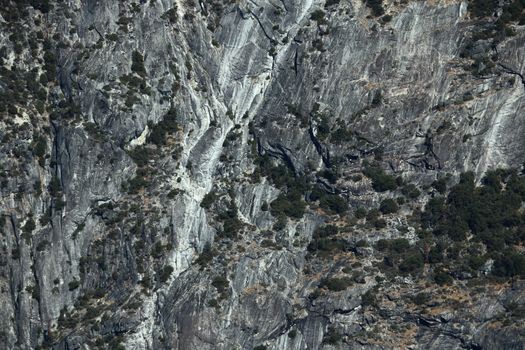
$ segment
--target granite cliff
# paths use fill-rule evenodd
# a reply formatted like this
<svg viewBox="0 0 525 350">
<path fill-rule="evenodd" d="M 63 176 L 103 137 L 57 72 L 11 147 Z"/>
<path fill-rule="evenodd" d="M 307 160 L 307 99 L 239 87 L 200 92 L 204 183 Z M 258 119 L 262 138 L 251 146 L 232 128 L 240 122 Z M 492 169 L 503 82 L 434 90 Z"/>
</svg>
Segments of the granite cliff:
<svg viewBox="0 0 525 350">
<path fill-rule="evenodd" d="M 525 181 L 523 165 L 525 161 L 525 18 L 523 1 L 268 0 L 264 1 L 184 0 L 0 0 L 0 316 L 0 349 L 109 349 L 525 349 L 525 256 Z"/>
</svg>

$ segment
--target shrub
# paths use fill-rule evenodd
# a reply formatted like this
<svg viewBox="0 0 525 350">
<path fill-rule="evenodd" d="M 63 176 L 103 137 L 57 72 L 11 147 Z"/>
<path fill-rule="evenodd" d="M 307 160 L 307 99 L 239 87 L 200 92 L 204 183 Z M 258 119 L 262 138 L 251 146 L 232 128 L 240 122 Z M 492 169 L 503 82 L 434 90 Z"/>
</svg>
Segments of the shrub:
<svg viewBox="0 0 525 350">
<path fill-rule="evenodd" d="M 435 264 L 443 261 L 443 252 L 444 250 L 442 246 L 438 245 L 435 245 L 437 246 L 431 248 L 428 255 L 428 259 L 429 263 Z"/>
<path fill-rule="evenodd" d="M 32 216 L 29 216 L 27 220 L 22 229 L 24 234 L 26 234 L 30 235 L 36 227 L 35 221 L 34 220 Z"/>
<path fill-rule="evenodd" d="M 163 19 L 167 20 L 171 23 L 174 24 L 176 23 L 178 18 L 177 7 L 175 6 L 164 13 L 161 17 Z"/>
<path fill-rule="evenodd" d="M 428 293 L 422 292 L 417 294 L 411 298 L 414 304 L 419 305 L 421 305 L 425 304 L 430 301 L 430 294 Z"/>
<path fill-rule="evenodd" d="M 317 137 L 321 140 L 325 140 L 330 134 L 331 129 L 329 124 L 329 120 L 328 116 L 322 115 L 320 115 L 319 118 L 317 125 Z M 326 50 L 323 48 L 322 40 L 320 39 L 316 39 L 313 43 L 314 47 L 319 51 L 320 51 L 322 52 Z"/>
<path fill-rule="evenodd" d="M 128 193 L 132 194 L 136 194 L 141 189 L 147 186 L 148 185 L 148 181 L 144 178 L 142 174 L 137 174 L 136 176 L 128 181 Z"/>
<path fill-rule="evenodd" d="M 331 256 L 335 251 L 347 251 L 350 249 L 350 245 L 347 241 L 343 239 L 325 238 L 316 238 L 308 245 L 307 249 L 309 252 L 317 254 L 318 256 L 325 257 Z"/>
<path fill-rule="evenodd" d="M 404 258 L 399 267 L 400 272 L 405 273 L 411 273 L 423 267 L 424 263 L 423 256 L 419 253 L 412 253 Z"/>
<path fill-rule="evenodd" d="M 325 225 L 327 226 L 318 227 L 314 232 L 314 237 L 317 238 L 323 238 L 333 236 L 337 234 L 338 233 L 338 229 L 336 226 L 332 225 Z"/>
<path fill-rule="evenodd" d="M 344 277 L 340 278 L 330 278 L 326 280 L 321 285 L 327 288 L 331 291 L 340 291 L 344 290 L 353 284 L 351 279 L 347 277 Z"/>
<path fill-rule="evenodd" d="M 375 228 L 380 229 L 387 227 L 387 221 L 381 218 L 376 220 L 373 223 Z"/>
<path fill-rule="evenodd" d="M 335 345 L 342 341 L 342 335 L 334 328 L 330 327 L 326 333 L 327 334 L 324 334 L 322 342 L 326 344 Z"/>
<path fill-rule="evenodd" d="M 286 216 L 299 219 L 303 217 L 306 208 L 306 204 L 298 192 L 293 192 L 285 194 L 281 194 L 270 204 L 272 216 L 273 215 L 277 217 L 282 214 L 286 215 Z"/>
<path fill-rule="evenodd" d="M 145 76 L 146 75 L 146 71 L 144 65 L 144 60 L 143 56 L 136 50 L 132 52 L 132 63 L 131 68 L 132 72 L 136 73 L 141 76 Z"/>
<path fill-rule="evenodd" d="M 380 209 L 379 209 L 383 214 L 387 214 L 396 213 L 399 209 L 398 205 L 395 200 L 389 198 L 382 201 L 380 205 Z"/>
<path fill-rule="evenodd" d="M 280 231 L 284 229 L 286 226 L 287 222 L 287 218 L 284 214 L 280 214 L 277 218 L 277 220 L 273 226 L 272 225 L 272 229 L 276 231 Z"/>
<path fill-rule="evenodd" d="M 415 199 L 419 197 L 421 192 L 419 190 L 414 184 L 407 184 L 409 185 L 405 185 L 401 190 L 402 194 L 408 198 L 413 199 Z"/>
<path fill-rule="evenodd" d="M 404 238 L 396 238 L 398 239 L 394 239 L 389 242 L 389 250 L 399 254 L 406 252 L 410 247 L 410 244 L 408 240 Z"/>
<path fill-rule="evenodd" d="M 229 287 L 229 282 L 226 277 L 222 276 L 216 276 L 212 281 L 212 286 L 214 286 L 220 294 L 224 294 L 227 290 Z"/>
<path fill-rule="evenodd" d="M 297 176 L 291 168 L 283 165 L 274 166 L 272 159 L 268 156 L 257 157 L 255 162 L 261 175 L 265 176 L 278 188 L 296 192 L 303 193 L 308 189 L 308 185 L 306 178 Z"/>
<path fill-rule="evenodd" d="M 325 4 L 325 7 L 328 7 L 339 4 L 340 0 L 327 0 Z"/>
<path fill-rule="evenodd" d="M 452 282 L 453 279 L 452 278 L 448 273 L 442 270 L 439 270 L 434 273 L 434 279 L 437 284 L 442 285 L 448 284 Z"/>
<path fill-rule="evenodd" d="M 338 214 L 341 214 L 345 212 L 348 208 L 347 204 L 345 200 L 339 196 L 334 194 L 326 194 L 320 198 L 320 202 L 319 204 L 321 208 L 329 210 Z"/>
<path fill-rule="evenodd" d="M 174 270 L 173 266 L 167 265 L 160 270 L 158 275 L 159 279 L 160 282 L 163 283 L 167 282 L 169 278 Z"/>
<path fill-rule="evenodd" d="M 375 191 L 379 192 L 383 192 L 391 190 L 395 190 L 397 188 L 397 184 L 396 179 L 392 176 L 388 175 L 381 169 L 377 167 L 366 167 L 363 172 L 364 174 L 372 180 L 372 186 Z"/>
<path fill-rule="evenodd" d="M 371 209 L 367 214 L 366 218 L 369 225 L 375 227 L 379 229 L 387 226 L 386 222 L 384 219 L 380 218 L 380 211 L 376 209 Z"/>
<path fill-rule="evenodd" d="M 377 290 L 375 289 L 371 289 L 369 290 L 361 296 L 361 304 L 366 307 L 367 306 L 376 306 L 378 302 L 376 296 Z"/>
<path fill-rule="evenodd" d="M 40 299 L 40 289 L 38 285 L 34 285 L 36 286 L 28 286 L 26 287 L 26 291 L 30 293 L 33 299 L 38 300 Z"/>
<path fill-rule="evenodd" d="M 152 155 L 149 149 L 143 146 L 139 146 L 129 151 L 128 150 L 128 154 L 133 160 L 137 166 L 142 167 L 146 166 L 151 158 L 152 158 Z"/>
<path fill-rule="evenodd" d="M 331 184 L 335 184 L 337 182 L 338 178 L 338 177 L 337 173 L 329 169 L 325 169 L 325 170 L 318 172 L 318 176 L 322 177 L 328 180 Z"/>
<path fill-rule="evenodd" d="M 391 21 L 392 20 L 392 16 L 387 14 L 387 15 L 382 16 L 381 18 L 384 23 L 387 23 Z"/>
<path fill-rule="evenodd" d="M 353 139 L 353 135 L 352 131 L 343 127 L 340 127 L 333 132 L 331 136 L 331 141 L 337 144 L 339 143 L 348 142 L 352 140 Z"/>
<path fill-rule="evenodd" d="M 177 121 L 177 115 L 175 109 L 172 108 L 164 115 L 162 120 L 154 126 L 152 122 L 148 123 L 151 131 L 148 137 L 147 141 L 155 144 L 158 146 L 164 145 L 166 142 L 166 136 L 179 130 L 179 124 Z"/>
<path fill-rule="evenodd" d="M 74 280 L 68 283 L 68 287 L 69 291 L 72 291 L 76 289 L 80 286 L 80 282 L 78 280 L 74 279 Z"/>
<path fill-rule="evenodd" d="M 313 11 L 310 17 L 310 19 L 316 21 L 318 25 L 322 25 L 327 23 L 325 16 L 325 12 L 319 9 L 314 11 Z"/>
<path fill-rule="evenodd" d="M 50 243 L 46 240 L 41 241 L 37 246 L 36 249 L 38 252 L 44 251 L 49 244 Z"/>
<path fill-rule="evenodd" d="M 11 255 L 12 259 L 17 260 L 20 258 L 20 249 L 18 248 L 12 248 Z"/>
<path fill-rule="evenodd" d="M 51 196 L 53 197 L 57 197 L 62 190 L 61 184 L 59 179 L 58 176 L 54 175 L 52 177 L 48 188 Z"/>
<path fill-rule="evenodd" d="M 497 276 L 506 277 L 521 276 L 525 275 L 525 256 L 518 252 L 513 251 L 509 251 L 504 254 L 499 255 L 494 262 L 493 274 Z"/>
<path fill-rule="evenodd" d="M 45 155 L 47 148 L 47 144 L 46 139 L 42 136 L 38 135 L 34 137 L 34 139 L 32 145 L 33 148 L 32 151 L 35 156 L 40 158 L 45 156 Z"/>
<path fill-rule="evenodd" d="M 365 3 L 367 7 L 368 7 L 372 10 L 372 14 L 376 17 L 379 17 L 383 15 L 384 14 L 384 10 L 382 6 L 382 0 L 364 0 Z"/>
<path fill-rule="evenodd" d="M 212 204 L 213 204 L 217 197 L 216 193 L 212 191 L 206 194 L 200 204 L 200 207 L 206 209 L 207 209 L 211 208 Z"/>
<path fill-rule="evenodd" d="M 228 210 L 221 213 L 218 217 L 219 220 L 223 222 L 223 236 L 231 238 L 236 238 L 238 233 L 242 229 L 243 225 L 242 221 L 238 219 L 237 208 L 233 200 L 228 205 Z"/>
<path fill-rule="evenodd" d="M 492 16 L 492 15 L 495 11 L 498 3 L 496 0 L 471 0 L 469 2 L 471 6 L 469 6 L 469 10 L 477 17 L 481 17 Z"/>
<path fill-rule="evenodd" d="M 355 214 L 354 214 L 357 219 L 361 219 L 366 217 L 368 213 L 366 209 L 362 207 L 360 207 L 356 209 Z"/>
<path fill-rule="evenodd" d="M 53 7 L 50 3 L 49 0 L 30 0 L 29 3 L 32 7 L 36 9 L 41 11 L 44 14 L 49 12 Z"/>
<path fill-rule="evenodd" d="M 215 255 L 213 251 L 209 242 L 207 242 L 204 247 L 203 250 L 199 256 L 196 260 L 197 265 L 198 264 L 202 266 L 201 267 L 207 266 L 213 259 Z"/>
</svg>

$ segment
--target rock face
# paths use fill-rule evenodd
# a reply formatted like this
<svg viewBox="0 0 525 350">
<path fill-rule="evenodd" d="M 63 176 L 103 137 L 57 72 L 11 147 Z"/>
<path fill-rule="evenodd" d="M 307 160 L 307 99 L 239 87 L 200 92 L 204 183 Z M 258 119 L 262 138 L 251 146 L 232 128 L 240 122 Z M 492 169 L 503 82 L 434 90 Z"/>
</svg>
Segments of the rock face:
<svg viewBox="0 0 525 350">
<path fill-rule="evenodd" d="M 200 1 L 145 0 L 27 1 L 0 0 L 1 93 L 0 128 L 0 235 L 0 348 L 13 349 L 342 349 L 426 348 L 524 349 L 525 287 L 520 279 L 522 240 L 500 243 L 517 251 L 515 269 L 505 277 L 491 277 L 500 264 L 486 238 L 477 239 L 473 227 L 460 247 L 471 252 L 459 269 L 432 258 L 419 217 L 429 199 L 448 194 L 438 183 L 458 184 L 460 174 L 472 170 L 477 185 L 488 171 L 500 168 L 520 170 L 525 160 L 525 41 L 523 7 L 518 1 L 487 5 L 494 11 L 484 14 L 478 2 L 440 1 L 364 2 L 360 0 Z M 378 242 L 402 240 L 423 259 L 417 269 L 408 265 L 409 257 L 392 263 Z M 432 247 L 454 244 L 434 232 Z M 516 228 L 524 222 L 523 211 L 516 209 Z M 507 19 L 510 6 L 518 6 L 516 18 Z M 337 232 L 318 231 L 333 224 Z M 319 244 L 329 234 L 339 238 Z"/>
</svg>

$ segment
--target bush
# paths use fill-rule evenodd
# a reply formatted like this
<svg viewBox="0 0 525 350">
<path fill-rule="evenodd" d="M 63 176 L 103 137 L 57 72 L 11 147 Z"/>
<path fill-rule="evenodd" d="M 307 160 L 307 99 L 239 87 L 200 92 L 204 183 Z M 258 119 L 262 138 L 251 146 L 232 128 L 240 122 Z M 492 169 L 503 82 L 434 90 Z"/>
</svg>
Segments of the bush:
<svg viewBox="0 0 525 350">
<path fill-rule="evenodd" d="M 157 241 L 152 247 L 150 253 L 150 254 L 154 259 L 158 259 L 162 257 L 164 254 L 164 247 L 161 241 Z"/>
<path fill-rule="evenodd" d="M 29 3 L 32 7 L 36 9 L 41 11 L 44 14 L 49 12 L 53 7 L 50 3 L 49 0 L 30 0 Z"/>
<path fill-rule="evenodd" d="M 324 281 L 325 282 L 321 285 L 327 288 L 331 291 L 340 291 L 344 290 L 350 286 L 352 285 L 352 281 L 350 278 L 346 277 L 341 277 L 343 278 L 330 278 Z"/>
<path fill-rule="evenodd" d="M 74 280 L 68 283 L 68 287 L 69 291 L 72 291 L 76 289 L 80 286 L 80 282 L 78 280 L 74 279 Z"/>
<path fill-rule="evenodd" d="M 325 194 L 320 198 L 320 202 L 319 204 L 321 208 L 340 214 L 344 213 L 348 208 L 347 204 L 345 200 L 339 196 L 334 194 Z"/>
<path fill-rule="evenodd" d="M 211 208 L 212 204 L 213 204 L 217 197 L 216 193 L 212 191 L 205 195 L 203 199 L 200 204 L 200 207 L 206 209 L 207 209 Z"/>
<path fill-rule="evenodd" d="M 286 226 L 288 221 L 286 216 L 284 214 L 280 214 L 277 218 L 277 220 L 272 227 L 272 229 L 276 231 L 280 231 L 284 229 Z"/>
<path fill-rule="evenodd" d="M 132 72 L 136 73 L 141 76 L 145 76 L 146 75 L 146 71 L 144 65 L 144 59 L 142 55 L 137 51 L 133 51 L 132 54 L 132 63 L 131 68 Z"/>
<path fill-rule="evenodd" d="M 430 301 L 431 297 L 430 299 L 431 295 L 428 293 L 423 292 L 417 294 L 411 298 L 414 304 L 418 305 L 422 305 L 425 304 Z"/>
<path fill-rule="evenodd" d="M 472 0 L 468 3 L 472 6 L 469 6 L 469 10 L 477 17 L 483 17 L 492 16 L 493 14 L 496 10 L 498 2 L 495 0 Z"/>
<path fill-rule="evenodd" d="M 338 174 L 332 170 L 326 169 L 325 170 L 318 172 L 318 176 L 322 177 L 328 180 L 331 184 L 335 184 L 337 182 L 338 178 Z"/>
<path fill-rule="evenodd" d="M 272 215 L 278 217 L 283 214 L 289 217 L 299 219 L 303 217 L 306 208 L 306 204 L 298 192 L 292 192 L 285 194 L 281 194 L 270 204 L 271 210 Z"/>
<path fill-rule="evenodd" d="M 398 205 L 395 200 L 389 198 L 382 201 L 380 205 L 380 209 L 379 209 L 383 214 L 387 214 L 396 213 L 399 209 Z"/>
<path fill-rule="evenodd" d="M 434 273 L 434 279 L 437 284 L 442 285 L 449 284 L 451 283 L 453 279 L 452 278 L 447 272 L 440 270 L 439 270 Z"/>
<path fill-rule="evenodd" d="M 38 252 L 44 251 L 49 244 L 50 243 L 46 240 L 41 241 L 37 246 L 36 249 Z"/>
<path fill-rule="evenodd" d="M 383 192 L 397 189 L 397 184 L 396 179 L 392 176 L 388 175 L 381 169 L 377 167 L 368 167 L 362 172 L 372 180 L 372 186 L 375 191 L 379 192 Z"/>
<path fill-rule="evenodd" d="M 325 7 L 328 7 L 336 5 L 340 3 L 340 0 L 326 0 L 325 5 Z"/>
<path fill-rule="evenodd" d="M 382 6 L 382 0 L 364 0 L 365 3 L 367 7 L 368 7 L 372 10 L 372 14 L 376 17 L 379 17 L 383 15 L 384 14 L 384 10 Z"/>
<path fill-rule="evenodd" d="M 377 290 L 375 289 L 371 289 L 369 290 L 361 296 L 361 303 L 364 307 L 369 306 L 376 306 L 378 302 L 376 296 Z"/>
<path fill-rule="evenodd" d="M 309 252 L 314 253 L 322 257 L 327 257 L 332 256 L 334 252 L 339 251 L 346 251 L 350 250 L 350 245 L 347 241 L 343 239 L 325 238 L 314 239 L 308 246 L 307 249 Z"/>
<path fill-rule="evenodd" d="M 316 238 L 323 238 L 333 236 L 337 234 L 338 233 L 338 229 L 336 226 L 332 225 L 327 225 L 325 226 L 319 227 L 314 231 L 314 235 L 312 235 Z"/>
<path fill-rule="evenodd" d="M 412 253 L 404 258 L 399 267 L 400 272 L 405 274 L 414 272 L 418 270 L 424 266 L 424 261 L 423 256 L 419 253 Z"/>
<path fill-rule="evenodd" d="M 58 176 L 54 175 L 52 177 L 48 188 L 51 196 L 53 197 L 57 197 L 60 193 L 62 190 L 61 184 L 59 179 Z"/>
<path fill-rule="evenodd" d="M 34 220 L 32 216 L 29 216 L 27 220 L 22 229 L 23 233 L 29 235 L 30 235 L 36 227 L 35 221 Z"/>
<path fill-rule="evenodd" d="M 142 167 L 146 166 L 153 155 L 151 153 L 149 149 L 143 146 L 138 146 L 132 150 L 128 151 L 128 155 L 133 159 L 137 166 Z"/>
<path fill-rule="evenodd" d="M 340 127 L 333 132 L 331 136 L 331 141 L 337 144 L 338 144 L 351 141 L 353 139 L 353 135 L 352 131 L 346 128 L 342 127 Z"/>
<path fill-rule="evenodd" d="M 362 207 L 360 207 L 356 209 L 355 214 L 354 214 L 357 219 L 361 219 L 366 217 L 368 213 L 366 209 Z"/>
<path fill-rule="evenodd" d="M 414 184 L 407 184 L 409 185 L 405 185 L 401 190 L 402 194 L 408 198 L 413 199 L 415 199 L 419 197 L 421 192 L 419 190 Z"/>
<path fill-rule="evenodd" d="M 179 130 L 179 124 L 177 121 L 177 115 L 175 109 L 170 109 L 163 117 L 161 121 L 155 125 L 149 121 L 148 126 L 151 131 L 148 137 L 147 141 L 153 143 L 158 146 L 164 145 L 166 142 L 166 136 Z"/>
<path fill-rule="evenodd" d="M 45 155 L 47 148 L 47 143 L 45 137 L 38 135 L 34 137 L 34 139 L 32 145 L 33 148 L 32 151 L 35 156 L 40 158 L 45 156 Z"/>
<path fill-rule="evenodd" d="M 204 247 L 203 250 L 199 256 L 196 260 L 196 263 L 200 265 L 202 267 L 207 266 L 213 259 L 215 255 L 213 251 L 209 242 L 207 242 Z"/>
<path fill-rule="evenodd" d="M 318 25 L 322 25 L 327 23 L 325 16 L 325 12 L 319 9 L 314 11 L 313 11 L 310 17 L 310 19 L 316 21 Z"/>
<path fill-rule="evenodd" d="M 223 236 L 231 238 L 237 238 L 238 232 L 242 229 L 243 225 L 242 221 L 238 219 L 237 208 L 233 200 L 228 205 L 228 210 L 227 210 L 219 215 L 217 218 L 223 222 Z"/>
<path fill-rule="evenodd" d="M 137 174 L 136 176 L 128 181 L 128 193 L 133 194 L 135 194 L 139 192 L 139 190 L 145 187 L 149 184 L 147 180 L 144 178 L 142 174 Z"/>
<path fill-rule="evenodd" d="M 326 333 L 327 334 L 324 334 L 322 342 L 326 344 L 335 345 L 342 341 L 342 335 L 334 328 L 330 327 Z"/>
<path fill-rule="evenodd" d="M 212 281 L 212 286 L 214 286 L 220 294 L 222 294 L 226 293 L 228 288 L 229 288 L 229 281 L 223 276 L 216 276 Z"/>
<path fill-rule="evenodd" d="M 163 19 L 167 20 L 171 23 L 174 24 L 177 22 L 178 16 L 177 11 L 177 7 L 175 6 L 164 13 L 161 17 Z"/>
<path fill-rule="evenodd" d="M 396 238 L 398 239 L 394 239 L 389 242 L 389 250 L 399 254 L 406 252 L 410 247 L 410 244 L 408 240 L 404 238 Z"/>
<path fill-rule="evenodd" d="M 160 270 L 158 275 L 159 279 L 160 282 L 163 283 L 167 282 L 169 278 L 174 270 L 174 269 L 172 266 L 168 265 L 166 266 Z"/>
<path fill-rule="evenodd" d="M 525 276 L 525 256 L 518 252 L 513 251 L 509 251 L 504 254 L 499 255 L 494 262 L 493 275 L 504 277 Z"/>
<path fill-rule="evenodd" d="M 387 221 L 381 218 L 376 220 L 373 223 L 375 228 L 380 229 L 387 227 Z"/>
</svg>

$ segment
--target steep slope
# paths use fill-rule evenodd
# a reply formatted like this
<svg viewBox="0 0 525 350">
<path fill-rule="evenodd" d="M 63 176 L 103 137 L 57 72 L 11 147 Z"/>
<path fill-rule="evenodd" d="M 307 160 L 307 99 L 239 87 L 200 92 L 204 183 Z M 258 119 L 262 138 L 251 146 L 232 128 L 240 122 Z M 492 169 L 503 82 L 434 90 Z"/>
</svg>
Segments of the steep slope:
<svg viewBox="0 0 525 350">
<path fill-rule="evenodd" d="M 337 1 L 117 1 L 1 1 L 0 160 L 1 192 L 0 342 L 5 348 L 106 349 L 224 349 L 523 348 L 523 317 L 525 260 L 523 256 L 525 183 L 522 166 L 525 160 L 523 3 L 436 1 L 423 2 Z"/>
</svg>

